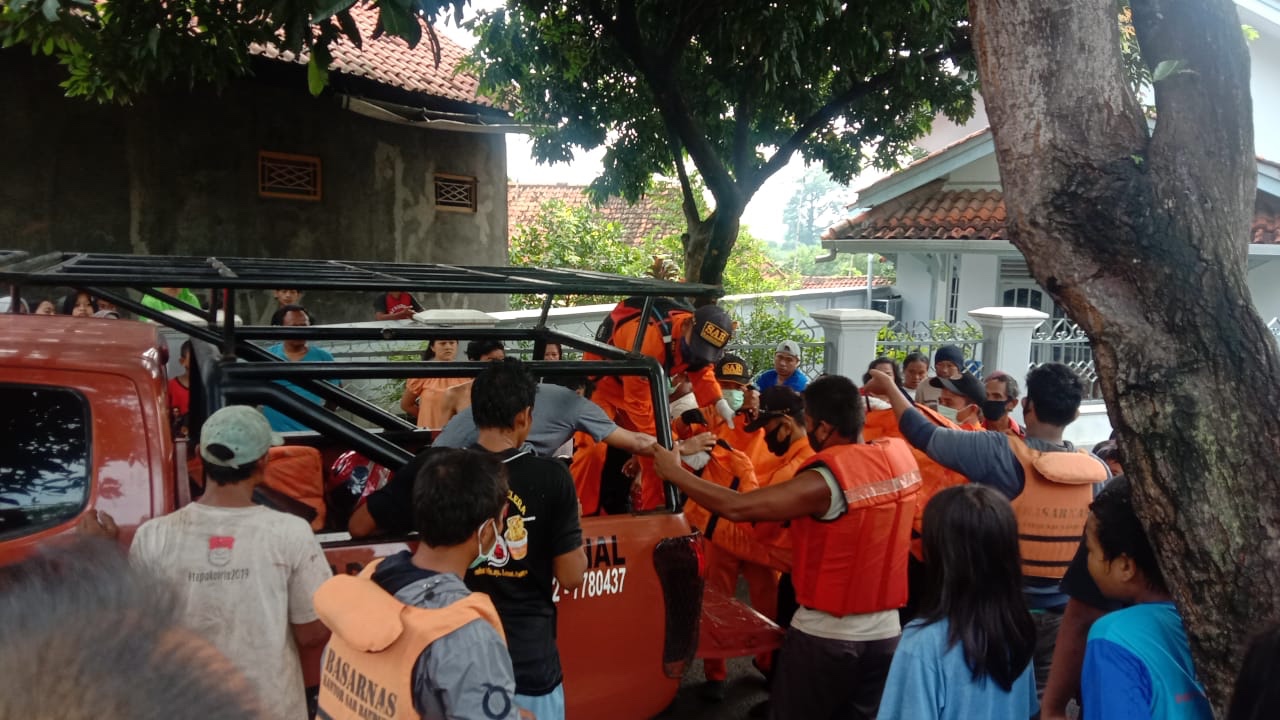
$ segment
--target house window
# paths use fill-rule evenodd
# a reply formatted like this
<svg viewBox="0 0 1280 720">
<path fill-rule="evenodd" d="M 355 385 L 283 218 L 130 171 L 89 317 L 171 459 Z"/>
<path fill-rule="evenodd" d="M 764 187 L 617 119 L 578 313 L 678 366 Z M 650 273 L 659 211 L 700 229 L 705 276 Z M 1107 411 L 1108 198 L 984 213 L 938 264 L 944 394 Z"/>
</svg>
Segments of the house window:
<svg viewBox="0 0 1280 720">
<path fill-rule="evenodd" d="M 1037 289 L 1023 287 L 1006 290 L 1003 294 L 1002 306 L 1009 307 L 1029 308 L 1039 310 L 1043 307 L 1043 293 Z"/>
<path fill-rule="evenodd" d="M 259 197 L 317 201 L 321 200 L 321 162 L 319 157 L 263 151 L 259 151 Z"/>
<path fill-rule="evenodd" d="M 946 311 L 946 321 L 953 324 L 957 322 L 960 290 L 960 255 L 952 255 L 951 257 L 947 304 Z"/>
<path fill-rule="evenodd" d="M 477 181 L 475 177 L 443 174 L 436 174 L 434 178 L 435 184 L 435 202 L 438 209 L 453 212 L 476 212 Z"/>
</svg>

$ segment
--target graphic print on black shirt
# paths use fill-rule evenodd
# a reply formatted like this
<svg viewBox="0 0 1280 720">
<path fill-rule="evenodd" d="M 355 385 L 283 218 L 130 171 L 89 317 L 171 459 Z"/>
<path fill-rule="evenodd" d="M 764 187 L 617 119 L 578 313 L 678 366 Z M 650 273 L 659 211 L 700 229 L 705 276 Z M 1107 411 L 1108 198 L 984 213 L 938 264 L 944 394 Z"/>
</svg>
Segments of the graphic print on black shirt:
<svg viewBox="0 0 1280 720">
<path fill-rule="evenodd" d="M 500 454 L 508 470 L 508 516 L 490 562 L 468 572 L 465 583 L 474 591 L 488 593 L 502 620 L 515 673 L 517 693 L 536 696 L 551 692 L 563 680 L 556 642 L 556 607 L 552 600 L 555 557 L 573 551 L 581 552 L 582 540 L 575 487 L 571 476 L 563 464 L 525 451 L 511 450 Z"/>
</svg>

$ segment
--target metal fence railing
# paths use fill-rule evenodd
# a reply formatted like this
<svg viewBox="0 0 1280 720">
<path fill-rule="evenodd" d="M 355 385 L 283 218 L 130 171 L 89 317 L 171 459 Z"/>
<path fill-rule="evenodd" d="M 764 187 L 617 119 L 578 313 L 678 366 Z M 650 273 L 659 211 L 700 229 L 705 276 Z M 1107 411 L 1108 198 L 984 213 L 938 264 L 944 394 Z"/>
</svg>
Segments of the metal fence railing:
<svg viewBox="0 0 1280 720">
<path fill-rule="evenodd" d="M 917 322 L 894 322 L 880 331 L 876 355 L 892 357 L 900 363 L 912 352 L 919 352 L 928 356 L 931 366 L 937 349 L 945 345 L 954 345 L 960 348 L 966 360 L 965 369 L 979 376 L 983 373 L 981 358 L 983 333 L 980 327 L 968 322 L 952 324 L 941 321 Z"/>
<path fill-rule="evenodd" d="M 1052 362 L 1066 364 L 1077 372 L 1084 383 L 1086 400 L 1102 400 L 1101 388 L 1089 339 L 1083 330 L 1068 318 L 1046 320 L 1033 332 L 1029 368 L 1033 369 L 1045 363 Z"/>
</svg>

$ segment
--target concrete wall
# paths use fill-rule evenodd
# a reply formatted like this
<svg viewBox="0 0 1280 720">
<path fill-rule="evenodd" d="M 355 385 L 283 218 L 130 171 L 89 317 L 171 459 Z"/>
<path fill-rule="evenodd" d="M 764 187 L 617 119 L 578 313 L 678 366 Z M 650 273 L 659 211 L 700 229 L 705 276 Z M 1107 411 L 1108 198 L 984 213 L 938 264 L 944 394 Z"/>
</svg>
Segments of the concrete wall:
<svg viewBox="0 0 1280 720">
<path fill-rule="evenodd" d="M 341 109 L 333 98 L 311 98 L 302 82 L 240 81 L 219 92 L 159 92 L 128 107 L 104 106 L 63 98 L 57 84 L 63 72 L 18 51 L 0 51 L 0 85 L 6 86 L 4 111 L 0 111 L 0 136 L 10 139 L 0 173 L 0 246 L 37 252 L 82 250 L 130 253 L 285 257 L 504 265 L 507 261 L 505 140 L 502 136 L 429 131 L 373 120 Z M 320 202 L 258 197 L 257 158 L 260 150 L 318 156 L 322 161 L 323 196 Z M 438 212 L 434 204 L 434 172 L 477 177 L 477 213 Z M 368 297 L 306 298 L 326 321 L 373 319 Z M 470 299 L 453 296 L 420 298 L 424 303 L 502 309 L 507 301 L 500 297 Z M 256 317 L 267 309 L 265 294 L 256 294 L 243 316 Z"/>
<path fill-rule="evenodd" d="M 1248 44 L 1251 60 L 1250 86 L 1252 95 L 1256 152 L 1258 156 L 1274 161 L 1280 160 L 1280 129 L 1274 122 L 1280 114 L 1280 36 L 1264 34 L 1259 39 Z M 1258 25 L 1260 32 L 1266 33 L 1270 31 L 1266 25 Z"/>
<path fill-rule="evenodd" d="M 1269 258 L 1256 267 L 1250 269 L 1248 275 L 1248 283 L 1255 308 L 1264 322 L 1280 316 L 1280 257 Z"/>
</svg>

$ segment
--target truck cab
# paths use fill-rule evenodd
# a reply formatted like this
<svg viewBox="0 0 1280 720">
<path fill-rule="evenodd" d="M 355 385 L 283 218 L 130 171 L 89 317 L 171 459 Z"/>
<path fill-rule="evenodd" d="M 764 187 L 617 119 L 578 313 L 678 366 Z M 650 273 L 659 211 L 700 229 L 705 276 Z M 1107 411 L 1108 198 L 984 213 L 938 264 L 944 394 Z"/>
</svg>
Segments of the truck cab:
<svg viewBox="0 0 1280 720">
<path fill-rule="evenodd" d="M 646 376 L 654 389 L 660 442 L 671 443 L 663 370 L 655 360 L 546 327 L 546 311 L 559 294 L 606 294 L 653 298 L 675 294 L 713 297 L 717 288 L 581 272 L 507 268 L 468 268 L 288 260 L 176 258 L 56 254 L 0 261 L 0 278 L 14 286 L 64 286 L 85 290 L 152 322 L 0 314 L 0 334 L 8 338 L 0 352 L 0 426 L 11 440 L 0 454 L 0 563 L 17 562 L 42 544 L 70 532 L 91 508 L 109 511 L 119 522 L 124 549 L 141 523 L 189 503 L 201 488 L 198 462 L 190 464 L 203 417 L 228 403 L 270 407 L 309 428 L 287 436 L 279 467 L 292 462 L 294 484 L 273 489 L 271 460 L 263 503 L 310 520 L 334 572 L 357 573 L 370 561 L 414 546 L 414 534 L 353 539 L 345 528 L 353 503 L 350 486 L 337 477 L 336 461 L 351 451 L 394 471 L 431 443 L 432 434 L 328 381 L 475 376 L 483 363 L 391 360 L 323 363 L 287 363 L 264 351 L 264 344 L 290 338 L 420 342 L 441 331 L 404 322 L 378 328 L 241 326 L 235 323 L 236 293 L 287 286 L 307 290 L 438 291 L 444 286 L 463 293 L 540 292 L 546 298 L 542 320 L 530 329 L 454 328 L 448 334 L 461 340 L 492 338 L 533 346 L 532 371 L 544 377 L 573 374 Z M 581 522 L 588 568 L 578 590 L 555 590 L 567 705 L 570 717 L 649 718 L 673 700 L 682 672 L 696 654 L 719 657 L 753 654 L 781 644 L 777 626 L 728 597 L 704 598 L 701 537 L 688 526 L 675 488 L 667 487 L 665 508 L 647 513 L 583 517 Z M 162 328 L 192 339 L 190 441 L 171 429 Z M 137 299 L 159 287 L 207 288 L 215 308 L 180 307 L 180 314 L 154 310 Z M 600 355 L 601 362 L 542 361 L 541 352 L 548 341 Z M 280 385 L 282 379 L 324 397 L 326 406 L 309 403 Z M 317 681 L 318 657 L 304 660 L 311 685 Z"/>
</svg>

